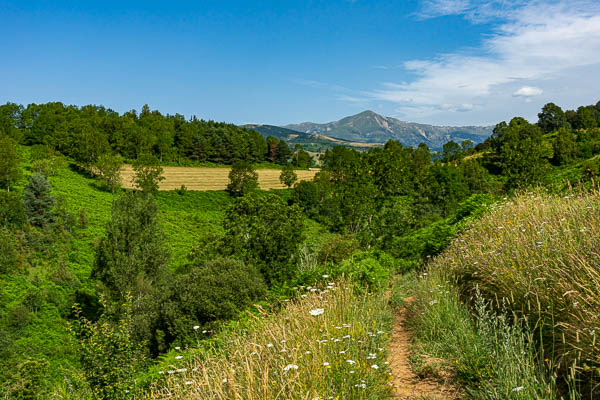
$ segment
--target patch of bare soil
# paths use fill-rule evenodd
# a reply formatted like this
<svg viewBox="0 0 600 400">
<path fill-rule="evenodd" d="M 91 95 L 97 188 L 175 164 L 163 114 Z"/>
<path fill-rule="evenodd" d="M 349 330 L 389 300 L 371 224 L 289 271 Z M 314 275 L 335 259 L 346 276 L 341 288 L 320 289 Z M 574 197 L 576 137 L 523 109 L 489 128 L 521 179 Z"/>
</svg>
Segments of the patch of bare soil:
<svg viewBox="0 0 600 400">
<path fill-rule="evenodd" d="M 420 377 L 415 374 L 411 368 L 410 357 L 411 331 L 406 327 L 407 317 L 407 308 L 415 299 L 411 297 L 405 299 L 406 306 L 396 312 L 392 336 L 389 361 L 393 376 L 394 393 L 394 397 L 398 399 L 408 400 L 419 399 L 456 399 L 460 398 L 458 390 L 450 384 L 440 382 L 451 378 L 435 368 L 431 370 L 437 371 L 431 375 L 438 375 L 437 378 L 427 377 Z M 436 364 L 436 360 L 426 360 L 426 363 Z"/>
</svg>

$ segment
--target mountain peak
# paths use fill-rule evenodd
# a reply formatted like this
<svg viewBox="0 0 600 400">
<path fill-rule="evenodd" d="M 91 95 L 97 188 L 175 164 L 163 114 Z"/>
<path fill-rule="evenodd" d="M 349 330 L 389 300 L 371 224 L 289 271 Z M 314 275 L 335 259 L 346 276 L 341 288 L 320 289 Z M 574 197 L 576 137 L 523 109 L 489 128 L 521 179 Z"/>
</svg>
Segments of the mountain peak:
<svg viewBox="0 0 600 400">
<path fill-rule="evenodd" d="M 366 110 L 364 111 L 363 111 L 350 117 L 372 117 L 379 117 L 386 118 L 378 114 L 371 110 Z"/>
</svg>

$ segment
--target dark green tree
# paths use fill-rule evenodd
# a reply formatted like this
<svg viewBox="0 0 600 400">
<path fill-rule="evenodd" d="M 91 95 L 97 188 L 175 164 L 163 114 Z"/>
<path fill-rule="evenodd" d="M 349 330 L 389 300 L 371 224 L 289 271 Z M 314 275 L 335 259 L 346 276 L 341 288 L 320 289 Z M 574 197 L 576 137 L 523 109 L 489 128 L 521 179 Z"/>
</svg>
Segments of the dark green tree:
<svg viewBox="0 0 600 400">
<path fill-rule="evenodd" d="M 281 183 L 285 185 L 289 188 L 291 188 L 297 180 L 297 175 L 294 170 L 292 165 L 286 165 L 282 170 L 279 179 Z"/>
<path fill-rule="evenodd" d="M 284 165 L 288 163 L 288 161 L 293 155 L 292 151 L 289 147 L 285 140 L 281 139 L 277 144 L 276 149 L 275 147 L 274 162 L 277 164 Z"/>
<path fill-rule="evenodd" d="M 153 194 L 158 191 L 160 182 L 165 179 L 162 175 L 163 169 L 160 165 L 158 158 L 151 154 L 146 153 L 139 156 L 134 163 L 133 166 L 135 173 L 133 180 L 133 184 L 142 191 Z"/>
<path fill-rule="evenodd" d="M 443 161 L 447 163 L 452 162 L 458 160 L 461 156 L 462 150 L 459 144 L 453 141 L 449 141 L 443 145 Z"/>
<path fill-rule="evenodd" d="M 47 178 L 40 174 L 34 174 L 29 179 L 29 183 L 23 193 L 23 207 L 27 216 L 29 223 L 34 226 L 43 227 L 53 222 L 54 218 L 52 212 L 56 202 L 55 197 L 51 193 L 51 187 Z"/>
<path fill-rule="evenodd" d="M 503 123 L 497 125 L 494 132 L 492 145 L 498 156 L 502 172 L 507 178 L 507 184 L 509 188 L 524 186 L 540 183 L 545 176 L 549 166 L 548 159 L 552 157 L 552 145 L 544 139 L 541 129 L 536 125 L 532 125 L 522 118 L 512 118 L 509 124 Z"/>
<path fill-rule="evenodd" d="M 596 128 L 598 125 L 597 119 L 596 117 L 598 112 L 594 106 L 588 106 L 586 107 L 582 106 L 577 109 L 576 115 L 573 121 L 572 125 L 573 129 L 589 129 Z"/>
<path fill-rule="evenodd" d="M 565 114 L 561 108 L 553 103 L 547 103 L 538 114 L 538 125 L 541 129 L 543 133 L 549 133 L 557 130 L 561 128 L 568 128 L 569 124 L 567 121 Z"/>
<path fill-rule="evenodd" d="M 206 262 L 202 256 L 200 260 L 192 260 L 192 265 L 188 266 L 189 272 L 178 276 L 174 282 L 171 297 L 163 308 L 163 320 L 166 326 L 165 330 L 168 334 L 168 341 L 177 340 L 188 343 L 192 341 L 194 331 L 192 327 L 197 325 L 204 329 L 210 329 L 214 322 L 232 319 L 236 317 L 244 308 L 261 299 L 266 294 L 266 286 L 261 273 L 252 266 L 246 265 L 242 260 L 219 258 Z"/>
<path fill-rule="evenodd" d="M 258 189 L 258 175 L 250 163 L 242 161 L 238 161 L 233 164 L 229 176 L 229 183 L 226 190 L 230 193 L 230 195 L 238 197 L 252 192 Z"/>
<path fill-rule="evenodd" d="M 296 270 L 299 245 L 302 241 L 303 225 L 303 218 L 302 213 L 298 206 L 288 206 L 278 195 L 270 194 L 253 193 L 238 199 L 227 211 L 224 226 L 226 230 L 224 242 L 227 247 L 227 254 L 241 258 L 246 264 L 256 266 L 260 271 L 269 285 L 285 282 L 293 276 Z"/>
<path fill-rule="evenodd" d="M 6 135 L 18 143 L 22 137 L 19 127 L 20 122 L 21 118 L 21 114 L 23 110 L 23 106 L 13 103 L 8 102 L 4 105 L 0 106 L 0 136 Z"/>
<path fill-rule="evenodd" d="M 7 136 L 0 135 L 0 187 L 3 187 L 10 191 L 11 185 L 18 181 L 22 176 L 20 165 L 20 159 L 17 153 L 14 141 Z"/>
<path fill-rule="evenodd" d="M 131 293 L 136 298 L 148 290 L 156 283 L 162 281 L 168 270 L 169 252 L 165 236 L 159 224 L 158 217 L 158 209 L 153 197 L 141 192 L 126 192 L 113 202 L 111 219 L 107 225 L 105 235 L 97 244 L 95 261 L 92 271 L 92 277 L 101 281 L 110 294 L 110 298 L 119 301 L 123 301 L 127 293 Z"/>
<path fill-rule="evenodd" d="M 136 329 L 136 337 L 140 340 L 148 340 L 151 350 L 155 352 L 158 345 L 155 341 L 155 331 L 159 317 L 160 304 L 163 300 L 164 288 L 170 272 L 168 267 L 170 255 L 166 239 L 158 220 L 158 210 L 153 196 L 143 192 L 126 192 L 113 202 L 111 221 L 107 224 L 105 234 L 96 245 L 96 254 L 91 276 L 101 282 L 109 300 L 121 305 L 126 299 L 128 294 L 132 294 L 134 301 L 133 306 L 135 313 L 134 321 Z"/>
<path fill-rule="evenodd" d="M 293 157 L 292 162 L 293 165 L 299 168 L 308 168 L 313 166 L 314 164 L 314 160 L 313 158 L 308 152 L 301 148 L 300 148 L 294 153 Z"/>
<path fill-rule="evenodd" d="M 553 162 L 557 165 L 564 165 L 570 163 L 574 158 L 578 149 L 577 150 L 576 138 L 572 131 L 566 128 L 560 128 L 557 132 L 553 142 L 553 148 L 554 152 L 553 157 Z"/>
<path fill-rule="evenodd" d="M 443 165 L 436 161 L 429 170 L 423 193 L 424 197 L 429 204 L 433 206 L 431 209 L 442 217 L 446 217 L 455 210 L 459 202 L 469 195 L 469 189 L 463 180 L 462 174 L 460 169 L 452 165 Z"/>
</svg>

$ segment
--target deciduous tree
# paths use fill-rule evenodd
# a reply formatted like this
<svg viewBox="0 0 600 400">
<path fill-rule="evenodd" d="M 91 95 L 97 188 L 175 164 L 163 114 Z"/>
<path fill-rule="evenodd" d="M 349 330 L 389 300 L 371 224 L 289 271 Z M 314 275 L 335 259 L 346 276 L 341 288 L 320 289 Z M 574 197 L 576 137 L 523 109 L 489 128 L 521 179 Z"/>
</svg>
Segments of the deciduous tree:
<svg viewBox="0 0 600 400">
<path fill-rule="evenodd" d="M 229 183 L 226 190 L 233 196 L 242 196 L 258 189 L 258 175 L 249 162 L 239 161 L 233 164 L 229 176 Z"/>
</svg>

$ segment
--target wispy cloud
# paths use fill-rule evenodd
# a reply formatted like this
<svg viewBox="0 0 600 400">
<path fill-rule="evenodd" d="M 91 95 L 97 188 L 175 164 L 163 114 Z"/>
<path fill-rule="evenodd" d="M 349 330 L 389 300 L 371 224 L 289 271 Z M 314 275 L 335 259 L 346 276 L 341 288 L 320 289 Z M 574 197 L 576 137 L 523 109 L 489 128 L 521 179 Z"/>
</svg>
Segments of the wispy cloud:
<svg viewBox="0 0 600 400">
<path fill-rule="evenodd" d="M 431 60 L 413 60 L 405 63 L 403 68 L 416 74 L 417 78 L 409 83 L 384 83 L 380 89 L 371 91 L 371 96 L 375 99 L 397 103 L 397 112 L 408 116 L 423 117 L 440 115 L 447 116 L 454 112 L 476 112 L 490 107 L 505 108 L 522 98 L 529 102 L 533 96 L 557 96 L 556 102 L 565 101 L 570 93 L 581 96 L 600 92 L 600 81 L 597 77 L 600 72 L 600 2 L 593 0 L 541 0 L 530 2 L 497 0 L 478 2 L 467 0 L 426 0 L 420 13 L 421 19 L 456 14 L 475 22 L 491 18 L 500 21 L 491 35 L 485 37 L 480 48 L 465 54 L 464 50 L 451 54 L 442 54 Z"/>
</svg>

